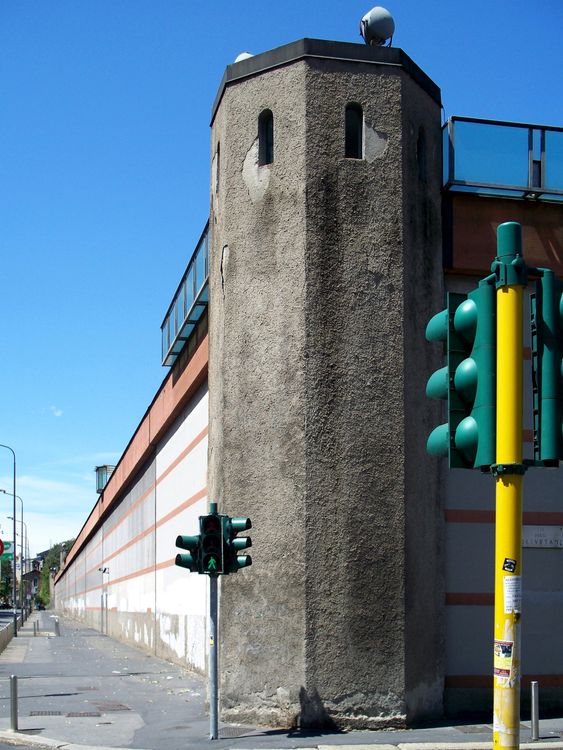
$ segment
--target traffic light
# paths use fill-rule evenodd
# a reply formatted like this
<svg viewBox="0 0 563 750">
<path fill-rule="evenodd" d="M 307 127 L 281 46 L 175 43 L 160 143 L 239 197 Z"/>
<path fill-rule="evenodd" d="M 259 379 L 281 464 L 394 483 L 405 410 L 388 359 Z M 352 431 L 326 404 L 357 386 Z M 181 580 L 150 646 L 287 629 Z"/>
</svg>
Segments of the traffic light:
<svg viewBox="0 0 563 750">
<path fill-rule="evenodd" d="M 223 531 L 222 516 L 215 513 L 200 517 L 201 549 L 201 572 L 213 575 L 224 573 L 223 536 Z"/>
<path fill-rule="evenodd" d="M 182 549 L 190 551 L 186 554 L 177 554 L 175 560 L 175 565 L 186 568 L 192 572 L 200 572 L 201 555 L 200 554 L 200 543 L 201 539 L 199 535 L 185 536 L 179 535 L 176 539 L 175 545 Z"/>
<path fill-rule="evenodd" d="M 534 431 L 533 429 L 534 459 L 547 465 L 558 465 L 558 461 L 563 459 L 563 388 L 562 375 L 563 353 L 563 283 L 557 279 L 552 271 L 546 269 L 536 283 L 536 288 L 531 300 L 531 333 Z"/>
<path fill-rule="evenodd" d="M 429 322 L 426 329 L 427 341 L 444 341 L 446 354 L 446 366 L 432 374 L 427 383 L 426 393 L 428 397 L 447 400 L 448 421 L 432 430 L 427 442 L 427 452 L 433 455 L 447 456 L 449 468 L 480 468 L 485 470 L 495 463 L 496 449 L 496 293 L 494 285 L 482 280 L 476 289 L 467 294 L 449 293 L 447 299 L 447 308 L 436 315 Z"/>
<path fill-rule="evenodd" d="M 239 552 L 252 546 L 252 541 L 250 537 L 237 537 L 238 533 L 252 528 L 252 526 L 250 518 L 240 517 L 231 518 L 227 516 L 223 516 L 223 534 L 224 546 L 225 568 L 226 573 L 236 572 L 240 569 L 248 567 L 252 564 L 252 559 L 250 555 L 240 555 Z"/>
</svg>

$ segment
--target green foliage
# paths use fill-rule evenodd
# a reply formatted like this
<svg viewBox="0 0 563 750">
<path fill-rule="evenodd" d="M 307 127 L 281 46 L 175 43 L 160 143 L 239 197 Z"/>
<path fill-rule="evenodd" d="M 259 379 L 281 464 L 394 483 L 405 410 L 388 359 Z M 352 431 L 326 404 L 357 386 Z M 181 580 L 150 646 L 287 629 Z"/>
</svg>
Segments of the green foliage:
<svg viewBox="0 0 563 750">
<path fill-rule="evenodd" d="M 10 603 L 12 592 L 11 588 L 12 582 L 12 562 L 8 560 L 0 560 L 0 603 L 5 604 Z"/>
<path fill-rule="evenodd" d="M 71 539 L 64 542 L 55 544 L 48 552 L 45 557 L 40 577 L 40 581 L 39 592 L 37 598 L 47 608 L 50 602 L 50 584 L 51 568 L 59 569 L 61 552 L 64 548 L 68 553 L 75 540 Z"/>
</svg>

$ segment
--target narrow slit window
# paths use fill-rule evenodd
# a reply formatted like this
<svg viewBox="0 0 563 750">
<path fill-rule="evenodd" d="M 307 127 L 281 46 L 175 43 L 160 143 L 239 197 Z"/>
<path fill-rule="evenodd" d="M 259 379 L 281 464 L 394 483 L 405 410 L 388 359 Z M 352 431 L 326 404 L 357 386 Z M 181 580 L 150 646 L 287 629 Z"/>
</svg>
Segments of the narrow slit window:
<svg viewBox="0 0 563 750">
<path fill-rule="evenodd" d="M 364 124 L 363 111 L 361 106 L 357 104 L 350 104 L 346 106 L 345 115 L 345 158 L 363 159 Z"/>
<path fill-rule="evenodd" d="M 218 143 L 216 152 L 215 175 L 215 191 L 217 195 L 219 191 L 220 179 L 220 143 Z"/>
<path fill-rule="evenodd" d="M 273 115 L 270 110 L 265 110 L 259 115 L 258 126 L 259 148 L 259 166 L 270 164 L 274 161 L 274 132 Z"/>
</svg>

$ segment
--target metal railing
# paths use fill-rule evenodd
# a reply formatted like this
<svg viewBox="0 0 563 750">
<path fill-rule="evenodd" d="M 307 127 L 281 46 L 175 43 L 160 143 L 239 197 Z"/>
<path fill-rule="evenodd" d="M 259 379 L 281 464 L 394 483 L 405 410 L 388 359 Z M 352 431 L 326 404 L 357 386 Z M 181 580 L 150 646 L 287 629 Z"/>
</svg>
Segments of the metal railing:
<svg viewBox="0 0 563 750">
<path fill-rule="evenodd" d="M 167 366 L 172 366 L 194 330 L 197 323 L 207 307 L 209 298 L 208 287 L 209 261 L 209 223 L 207 223 L 193 253 L 161 325 L 162 343 L 162 365 Z"/>
<path fill-rule="evenodd" d="M 443 185 L 446 190 L 510 197 L 554 201 L 563 201 L 563 128 L 465 117 L 450 117 L 443 128 Z"/>
</svg>

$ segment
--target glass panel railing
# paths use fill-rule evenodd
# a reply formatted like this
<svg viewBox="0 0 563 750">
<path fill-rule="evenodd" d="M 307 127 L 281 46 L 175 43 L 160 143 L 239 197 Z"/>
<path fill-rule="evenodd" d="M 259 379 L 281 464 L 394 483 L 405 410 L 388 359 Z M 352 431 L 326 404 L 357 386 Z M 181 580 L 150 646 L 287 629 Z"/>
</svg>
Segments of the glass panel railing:
<svg viewBox="0 0 563 750">
<path fill-rule="evenodd" d="M 191 257 L 185 272 L 175 294 L 161 327 L 162 339 L 162 365 L 171 366 L 195 329 L 195 324 L 204 312 L 208 302 L 208 274 L 209 228 L 207 224 L 203 233 Z"/>
<path fill-rule="evenodd" d="M 194 266 L 195 265 L 191 264 L 186 278 L 185 289 L 186 287 L 186 309 L 190 309 L 193 304 L 195 297 L 195 288 L 194 279 L 195 275 L 194 270 Z"/>
<path fill-rule="evenodd" d="M 546 188 L 559 190 L 563 190 L 563 132 L 553 131 L 547 131 L 545 134 L 545 173 L 544 184 Z"/>
<path fill-rule="evenodd" d="M 528 129 L 464 122 L 458 122 L 455 126 L 454 148 L 455 152 L 455 179 L 467 183 L 479 182 L 500 185 L 511 185 L 524 187 L 528 186 Z"/>
<path fill-rule="evenodd" d="M 473 118 L 451 117 L 443 129 L 443 185 L 449 190 L 494 195 L 563 201 L 563 128 L 484 120 Z"/>
<path fill-rule="evenodd" d="M 201 246 L 198 251 L 196 255 L 195 262 L 195 266 L 196 288 L 199 291 L 203 285 L 206 277 L 205 270 L 205 246 Z"/>
</svg>

